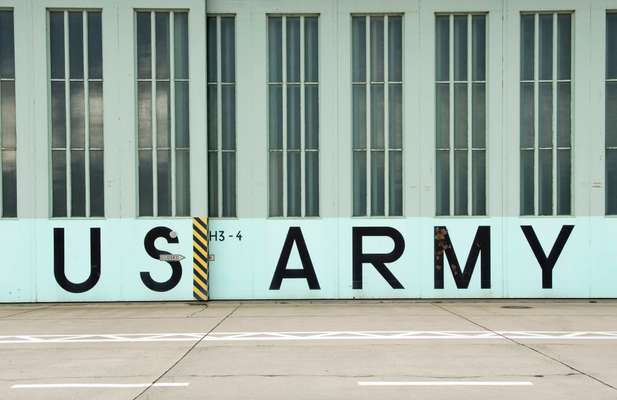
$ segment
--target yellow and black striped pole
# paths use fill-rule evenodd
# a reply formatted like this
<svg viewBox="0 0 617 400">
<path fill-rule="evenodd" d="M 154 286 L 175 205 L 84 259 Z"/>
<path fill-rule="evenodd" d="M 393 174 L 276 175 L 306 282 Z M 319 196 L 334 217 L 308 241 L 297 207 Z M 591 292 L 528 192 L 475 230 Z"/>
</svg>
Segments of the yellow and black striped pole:
<svg viewBox="0 0 617 400">
<path fill-rule="evenodd" d="M 196 300 L 203 301 L 207 301 L 209 298 L 209 282 L 208 259 L 208 217 L 194 217 L 192 221 L 193 231 L 193 295 Z"/>
</svg>

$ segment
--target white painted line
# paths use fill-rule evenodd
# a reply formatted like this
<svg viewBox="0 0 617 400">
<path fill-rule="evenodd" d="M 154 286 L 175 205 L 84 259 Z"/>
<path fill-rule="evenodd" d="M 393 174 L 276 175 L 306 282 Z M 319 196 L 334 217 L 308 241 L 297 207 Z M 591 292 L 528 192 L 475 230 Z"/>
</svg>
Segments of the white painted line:
<svg viewBox="0 0 617 400">
<path fill-rule="evenodd" d="M 153 342 L 196 342 L 202 339 L 207 342 L 260 341 L 307 341 L 340 340 L 477 340 L 475 341 L 512 339 L 527 340 L 583 341 L 588 340 L 617 340 L 617 331 L 468 331 L 325 331 L 303 332 L 213 332 L 204 337 L 205 333 L 170 333 L 106 334 L 22 335 L 0 336 L 0 345 L 7 344 L 28 344 L 35 345 L 40 344 L 103 343 L 130 343 Z"/>
<path fill-rule="evenodd" d="M 135 388 L 158 387 L 184 387 L 189 386 L 189 382 L 182 382 L 178 383 L 175 382 L 171 383 L 135 383 L 127 384 L 105 383 L 60 383 L 38 384 L 17 384 L 10 387 L 13 389 L 40 389 L 57 388 L 61 389 L 68 388 Z"/>
<path fill-rule="evenodd" d="M 528 381 L 401 381 L 397 382 L 393 381 L 387 381 L 383 382 L 375 381 L 361 381 L 357 383 L 360 386 L 533 386 L 533 383 Z"/>
</svg>

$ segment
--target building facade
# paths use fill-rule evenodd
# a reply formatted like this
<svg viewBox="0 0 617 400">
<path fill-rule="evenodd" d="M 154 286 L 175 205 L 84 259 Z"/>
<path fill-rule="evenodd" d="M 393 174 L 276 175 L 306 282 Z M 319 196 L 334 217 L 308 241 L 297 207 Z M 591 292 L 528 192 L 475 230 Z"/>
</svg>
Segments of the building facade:
<svg viewBox="0 0 617 400">
<path fill-rule="evenodd" d="M 65 301 L 302 298 L 617 297 L 617 172 L 617 0 L 311 0 L 0 0 L 0 250 L 3 254 L 0 302 Z"/>
</svg>

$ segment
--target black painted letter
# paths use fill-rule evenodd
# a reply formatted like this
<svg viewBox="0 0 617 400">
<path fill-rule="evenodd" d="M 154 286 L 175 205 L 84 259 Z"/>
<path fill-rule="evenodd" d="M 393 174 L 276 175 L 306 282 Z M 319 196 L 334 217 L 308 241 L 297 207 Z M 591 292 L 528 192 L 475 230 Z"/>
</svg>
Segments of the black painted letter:
<svg viewBox="0 0 617 400">
<path fill-rule="evenodd" d="M 352 285 L 353 289 L 362 289 L 363 285 L 363 279 L 362 268 L 364 263 L 370 263 L 394 289 L 404 289 L 403 286 L 385 265 L 387 263 L 391 263 L 399 259 L 403 253 L 405 248 L 404 238 L 398 230 L 390 227 L 353 227 L 352 236 L 352 264 L 353 269 L 352 276 Z M 363 253 L 362 248 L 362 241 L 364 236 L 385 236 L 391 238 L 394 243 L 394 249 L 389 253 Z"/>
<path fill-rule="evenodd" d="M 64 228 L 54 228 L 54 275 L 57 282 L 64 290 L 73 293 L 83 293 L 93 288 L 97 283 L 100 277 L 101 271 L 100 228 L 90 228 L 90 275 L 84 282 L 78 283 L 74 283 L 68 280 L 65 271 L 65 261 Z"/>
<path fill-rule="evenodd" d="M 140 275 L 142 282 L 151 290 L 159 292 L 164 292 L 173 289 L 180 281 L 182 274 L 182 269 L 180 261 L 165 261 L 172 267 L 172 275 L 166 282 L 158 282 L 154 280 L 149 272 L 141 272 Z M 176 235 L 171 236 L 172 230 L 166 227 L 159 226 L 152 229 L 147 233 L 144 239 L 144 246 L 147 253 L 151 257 L 159 261 L 161 255 L 172 255 L 169 252 L 158 250 L 154 245 L 156 238 L 165 238 L 168 243 L 178 243 L 179 241 Z"/>
<path fill-rule="evenodd" d="M 550 253 L 548 259 L 538 239 L 532 226 L 528 225 L 520 226 L 542 270 L 542 285 L 543 289 L 548 289 L 552 288 L 552 271 L 575 225 L 563 225 Z"/>
<path fill-rule="evenodd" d="M 450 266 L 457 288 L 462 289 L 467 289 L 479 255 L 481 254 L 481 289 L 489 289 L 491 285 L 490 236 L 490 226 L 479 226 L 477 230 L 463 271 L 461 271 L 459 262 L 450 239 L 446 226 L 435 226 L 434 231 L 434 285 L 435 289 L 444 289 L 444 252 Z"/>
<path fill-rule="evenodd" d="M 310 290 L 319 290 L 320 286 L 316 274 L 300 227 L 290 227 L 281 252 L 269 290 L 280 290 L 282 280 L 288 278 L 292 279 L 296 278 L 308 280 L 307 281 Z M 296 243 L 302 265 L 302 269 L 286 269 L 294 242 Z"/>
</svg>

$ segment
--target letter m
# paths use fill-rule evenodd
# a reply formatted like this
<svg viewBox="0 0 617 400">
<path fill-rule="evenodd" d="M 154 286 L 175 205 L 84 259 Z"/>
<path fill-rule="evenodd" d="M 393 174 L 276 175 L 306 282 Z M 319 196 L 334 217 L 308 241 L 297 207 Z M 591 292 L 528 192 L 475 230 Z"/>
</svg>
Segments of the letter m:
<svg viewBox="0 0 617 400">
<path fill-rule="evenodd" d="M 479 226 L 474 239 L 463 271 L 461 271 L 460 264 L 449 236 L 446 226 L 434 226 L 434 285 L 435 289 L 444 289 L 444 255 L 448 262 L 454 279 L 458 289 L 467 289 L 478 258 L 481 253 L 481 289 L 488 289 L 491 287 L 490 266 L 490 226 Z"/>
</svg>

